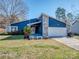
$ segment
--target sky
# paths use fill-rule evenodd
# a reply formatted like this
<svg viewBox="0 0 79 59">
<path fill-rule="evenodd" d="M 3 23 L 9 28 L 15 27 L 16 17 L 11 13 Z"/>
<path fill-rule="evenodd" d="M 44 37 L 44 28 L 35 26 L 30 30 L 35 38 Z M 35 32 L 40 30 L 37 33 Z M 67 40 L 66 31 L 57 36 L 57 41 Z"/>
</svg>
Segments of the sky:
<svg viewBox="0 0 79 59">
<path fill-rule="evenodd" d="M 62 8 L 66 9 L 67 14 L 68 12 L 77 13 L 79 10 L 79 0 L 24 0 L 25 5 L 27 5 L 29 9 L 28 13 L 28 17 L 26 18 L 30 19 L 34 18 L 39 17 L 41 13 L 44 13 L 55 18 L 55 12 L 58 7 L 62 7 Z"/>
</svg>

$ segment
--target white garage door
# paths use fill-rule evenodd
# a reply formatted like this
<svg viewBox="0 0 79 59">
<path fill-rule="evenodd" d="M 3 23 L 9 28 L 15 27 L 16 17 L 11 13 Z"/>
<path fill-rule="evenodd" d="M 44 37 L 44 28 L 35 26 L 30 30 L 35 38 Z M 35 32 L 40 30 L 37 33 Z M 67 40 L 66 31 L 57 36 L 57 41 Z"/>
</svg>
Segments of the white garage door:
<svg viewBox="0 0 79 59">
<path fill-rule="evenodd" d="M 48 36 L 67 36 L 67 29 L 66 28 L 56 27 L 49 27 L 48 30 Z"/>
</svg>

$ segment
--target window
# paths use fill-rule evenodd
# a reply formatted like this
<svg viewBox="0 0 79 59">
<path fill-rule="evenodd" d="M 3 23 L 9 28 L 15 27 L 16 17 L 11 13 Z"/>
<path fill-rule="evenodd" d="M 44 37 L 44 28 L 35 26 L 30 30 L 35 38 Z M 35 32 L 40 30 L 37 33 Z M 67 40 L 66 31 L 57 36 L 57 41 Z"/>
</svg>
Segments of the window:
<svg viewBox="0 0 79 59">
<path fill-rule="evenodd" d="M 13 32 L 18 31 L 18 27 L 16 26 L 12 26 L 11 28 L 11 32 Z"/>
</svg>

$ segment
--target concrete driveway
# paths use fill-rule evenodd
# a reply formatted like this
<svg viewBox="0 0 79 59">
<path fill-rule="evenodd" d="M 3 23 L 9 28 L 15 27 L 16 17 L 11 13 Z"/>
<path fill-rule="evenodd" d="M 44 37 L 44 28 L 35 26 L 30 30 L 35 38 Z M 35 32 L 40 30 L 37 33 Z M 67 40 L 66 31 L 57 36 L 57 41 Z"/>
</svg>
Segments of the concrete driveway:
<svg viewBox="0 0 79 59">
<path fill-rule="evenodd" d="M 74 49 L 79 50 L 79 40 L 74 38 L 69 38 L 63 37 L 65 38 L 55 38 L 53 39 L 59 42 L 68 46 Z"/>
</svg>

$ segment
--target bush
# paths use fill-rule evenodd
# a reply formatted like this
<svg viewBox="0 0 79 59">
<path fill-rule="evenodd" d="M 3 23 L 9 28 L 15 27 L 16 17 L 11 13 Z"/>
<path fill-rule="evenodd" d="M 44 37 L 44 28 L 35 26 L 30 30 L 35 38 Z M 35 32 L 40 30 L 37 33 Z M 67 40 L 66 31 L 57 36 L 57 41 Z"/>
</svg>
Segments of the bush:
<svg viewBox="0 0 79 59">
<path fill-rule="evenodd" d="M 69 34 L 68 32 L 68 37 L 72 37 L 73 35 L 74 34 L 70 32 Z"/>
<path fill-rule="evenodd" d="M 25 26 L 24 29 L 24 33 L 28 32 L 26 33 L 31 34 L 31 27 L 27 26 Z"/>
<path fill-rule="evenodd" d="M 24 34 L 23 31 L 22 29 L 22 31 L 18 31 L 12 32 L 8 32 L 8 35 L 23 35 Z"/>
</svg>

